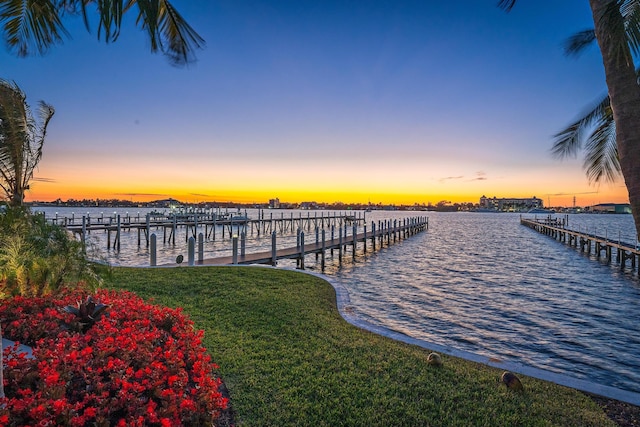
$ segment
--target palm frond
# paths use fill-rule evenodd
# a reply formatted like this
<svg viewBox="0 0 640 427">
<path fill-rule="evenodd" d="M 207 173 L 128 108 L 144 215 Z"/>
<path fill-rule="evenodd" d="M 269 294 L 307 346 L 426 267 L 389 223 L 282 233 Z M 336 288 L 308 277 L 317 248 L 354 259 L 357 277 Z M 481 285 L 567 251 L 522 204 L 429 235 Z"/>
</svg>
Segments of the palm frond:
<svg viewBox="0 0 640 427">
<path fill-rule="evenodd" d="M 41 101 L 39 110 L 40 122 L 36 122 L 26 102 L 26 96 L 15 83 L 0 79 L 0 187 L 12 205 L 21 205 L 25 190 L 29 189 L 29 183 L 42 156 L 42 151 L 47 127 L 55 111 L 52 106 Z"/>
<path fill-rule="evenodd" d="M 590 183 L 595 183 L 603 181 L 608 182 L 615 182 L 621 175 L 621 171 L 616 143 L 616 129 L 615 122 L 603 122 L 591 135 L 588 139 L 585 146 L 586 155 L 584 165 Z"/>
<path fill-rule="evenodd" d="M 41 124 L 39 126 L 35 126 L 30 137 L 30 144 L 26 147 L 27 153 L 24 157 L 24 167 L 22 175 L 22 188 L 27 189 L 37 166 L 42 158 L 43 150 L 48 124 L 55 113 L 55 109 L 50 105 L 40 100 L 39 107 L 39 116 Z"/>
<path fill-rule="evenodd" d="M 621 2 L 620 7 L 620 11 L 625 22 L 626 37 L 629 45 L 629 47 L 634 55 L 638 55 L 640 52 L 640 2 L 637 0 L 626 0 Z"/>
<path fill-rule="evenodd" d="M 136 0 L 139 11 L 137 22 L 150 36 L 152 52 L 160 51 L 167 55 L 173 65 L 185 65 L 195 60 L 195 50 L 204 47 L 204 39 L 192 28 L 169 2 L 165 0 Z"/>
<path fill-rule="evenodd" d="M 97 34 L 99 40 L 101 39 L 104 32 L 104 39 L 107 43 L 115 41 L 119 37 L 123 13 L 124 15 L 124 5 L 122 0 L 94 0 L 100 17 Z M 85 19 L 85 25 L 87 22 L 85 17 Z"/>
<path fill-rule="evenodd" d="M 498 7 L 503 9 L 507 11 L 508 12 L 515 6 L 516 0 L 499 0 L 498 5 Z"/>
<path fill-rule="evenodd" d="M 566 55 L 571 56 L 577 56 L 583 52 L 586 48 L 592 45 L 596 40 L 595 31 L 592 29 L 588 29 L 577 33 L 572 36 L 565 42 L 564 49 Z"/>
<path fill-rule="evenodd" d="M 613 122 L 613 117 L 610 105 L 610 98 L 606 96 L 592 108 L 585 113 L 576 121 L 553 136 L 554 142 L 551 151 L 552 155 L 561 159 L 576 156 L 578 152 L 582 149 L 585 138 L 594 126 L 600 126 L 604 122 Z"/>
<path fill-rule="evenodd" d="M 626 21 L 627 17 L 624 8 L 625 0 L 610 1 L 606 6 L 603 13 L 599 17 L 595 18 L 600 21 L 596 23 L 596 28 L 606 28 L 607 30 L 603 36 L 608 39 L 605 44 L 612 50 L 608 53 L 617 61 L 621 64 L 625 63 L 630 64 L 634 62 L 631 54 L 631 50 L 628 38 L 628 26 Z"/>
<path fill-rule="evenodd" d="M 30 1 L 26 0 L 5 0 L 0 3 L 0 22 L 7 46 L 19 56 L 23 57 L 36 52 L 43 55 L 51 45 L 62 43 L 62 35 L 68 35 L 61 22 L 56 2 L 49 0 Z"/>
<path fill-rule="evenodd" d="M 19 185 L 24 159 L 24 146 L 33 124 L 29 119 L 29 111 L 25 101 L 26 96 L 15 83 L 0 79 L 0 165 L 5 186 L 10 190 L 7 195 L 10 199 Z"/>
</svg>

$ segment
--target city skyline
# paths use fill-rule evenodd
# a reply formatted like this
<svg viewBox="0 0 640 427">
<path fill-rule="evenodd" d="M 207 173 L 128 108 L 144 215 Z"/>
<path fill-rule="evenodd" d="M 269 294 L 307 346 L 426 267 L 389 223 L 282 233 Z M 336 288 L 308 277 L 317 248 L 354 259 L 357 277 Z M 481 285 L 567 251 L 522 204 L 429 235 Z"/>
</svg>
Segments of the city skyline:
<svg viewBox="0 0 640 427">
<path fill-rule="evenodd" d="M 585 205 L 628 202 L 624 183 L 589 185 L 580 158 L 561 161 L 550 156 L 552 137 L 607 92 L 600 55 L 596 45 L 578 59 L 564 56 L 561 44 L 571 35 L 592 26 L 588 1 L 573 0 L 551 5 L 524 0 L 508 15 L 492 1 L 444 3 L 411 1 L 344 4 L 340 2 L 175 2 L 175 6 L 208 43 L 198 54 L 198 62 L 186 68 L 172 68 L 164 57 L 150 54 L 144 36 L 127 17 L 120 39 L 108 45 L 86 32 L 81 19 L 65 20 L 72 38 L 42 57 L 16 58 L 3 50 L 4 78 L 15 81 L 26 94 L 33 110 L 41 99 L 57 108 L 27 200 L 102 198 L 150 200 L 172 197 L 186 202 L 229 201 L 258 204 L 275 197 L 290 201 L 402 204 L 476 201 L 482 194 L 500 197 L 538 197 L 551 206 Z"/>
</svg>

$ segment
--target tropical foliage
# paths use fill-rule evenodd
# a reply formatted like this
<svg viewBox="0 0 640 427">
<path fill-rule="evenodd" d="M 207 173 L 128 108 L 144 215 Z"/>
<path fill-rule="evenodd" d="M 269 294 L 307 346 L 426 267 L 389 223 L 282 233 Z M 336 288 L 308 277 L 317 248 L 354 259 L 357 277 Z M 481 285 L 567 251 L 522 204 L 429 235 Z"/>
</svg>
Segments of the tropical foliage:
<svg viewBox="0 0 640 427">
<path fill-rule="evenodd" d="M 26 101 L 26 96 L 16 84 L 5 80 L 0 80 L 0 187 L 9 203 L 14 206 L 22 205 L 25 195 L 25 191 L 29 189 L 29 183 L 41 158 L 47 127 L 55 111 L 52 106 L 40 100 L 39 107 L 39 121 L 35 120 Z"/>
<path fill-rule="evenodd" d="M 616 128 L 611 107 L 609 95 L 607 95 L 593 106 L 585 111 L 579 118 L 554 135 L 554 143 L 551 150 L 553 155 L 559 158 L 576 157 L 580 151 L 584 151 L 584 159 L 583 166 L 586 172 L 588 180 L 592 183 L 609 182 L 611 183 L 622 177 L 616 142 Z M 597 42 L 594 29 L 588 29 L 575 34 L 568 39 L 565 45 L 565 53 L 569 56 L 577 56 Z M 622 11 L 625 22 L 630 22 L 635 19 L 633 11 L 626 8 Z M 631 46 L 636 35 L 632 30 L 628 35 Z M 502 1 L 501 5 L 508 8 L 513 7 L 513 2 Z M 633 30 L 633 25 L 627 25 L 628 29 Z"/>
<path fill-rule="evenodd" d="M 86 286 L 95 287 L 100 283 L 100 279 L 96 273 L 92 264 L 87 261 L 82 244 L 61 227 L 47 223 L 42 215 L 32 214 L 25 208 L 15 207 L 7 210 L 4 214 L 0 214 L 0 300 L 14 295 L 33 296 L 42 296 L 69 287 Z"/>
<path fill-rule="evenodd" d="M 576 50 L 593 40 L 597 41 L 602 57 L 609 97 L 610 108 L 615 125 L 615 137 L 618 162 L 627 188 L 636 229 L 640 231 L 640 131 L 640 87 L 638 83 L 634 60 L 640 52 L 640 0 L 589 0 L 595 28 L 592 33 L 588 30 L 578 34 L 574 39 Z M 606 141 L 613 128 L 596 127 L 596 136 L 602 141 Z M 499 7 L 509 10 L 515 5 L 516 0 L 499 0 Z M 611 150 L 605 150 L 594 159 L 611 157 Z M 600 176 L 607 176 L 606 169 Z"/>
<path fill-rule="evenodd" d="M 613 182 L 621 177 L 621 169 L 618 156 L 616 141 L 616 128 L 609 96 L 607 95 L 591 108 L 587 109 L 577 120 L 559 132 L 555 136 L 552 153 L 558 157 L 563 158 L 570 156 L 576 156 L 579 151 L 584 150 L 585 155 L 584 166 L 590 182 Z M 633 2 L 620 9 L 627 29 L 627 40 L 636 57 L 638 53 L 638 45 L 637 41 L 640 29 L 636 23 L 638 16 L 638 8 L 633 6 Z M 577 33 L 568 39 L 565 48 L 565 54 L 572 56 L 577 56 L 597 42 L 594 29 L 589 29 Z M 638 76 L 640 80 L 640 70 L 636 70 Z"/>
<path fill-rule="evenodd" d="M 152 52 L 163 52 L 174 65 L 187 64 L 195 59 L 194 51 L 204 46 L 204 41 L 173 6 L 168 0 L 41 0 L 37 1 L 15 0 L 0 0 L 0 26 L 4 40 L 9 50 L 20 56 L 46 53 L 51 46 L 63 43 L 64 38 L 69 35 L 62 21 L 68 16 L 82 18 L 87 29 L 91 28 L 91 9 L 94 8 L 98 17 L 97 28 L 97 38 L 108 43 L 116 41 L 119 36 L 124 15 L 128 12 L 136 13 L 135 24 L 148 34 Z"/>
<path fill-rule="evenodd" d="M 584 151 L 585 156 L 583 165 L 590 183 L 607 182 L 613 182 L 621 177 L 621 172 L 616 143 L 616 129 L 608 95 L 588 112 L 555 135 L 552 153 L 559 158 L 575 157 L 579 151 Z"/>
<path fill-rule="evenodd" d="M 182 314 L 180 309 L 163 308 L 149 304 L 129 292 L 99 291 L 95 297 L 109 306 L 108 316 L 101 316 L 94 326 L 83 333 L 72 331 L 65 327 L 76 316 L 61 308 L 85 297 L 79 292 L 57 297 L 37 298 L 14 297 L 0 307 L 2 328 L 8 338 L 33 346 L 32 358 L 28 357 L 15 346 L 5 349 L 4 354 L 7 366 L 5 370 L 6 398 L 0 400 L 0 426 L 40 425 L 71 426 L 212 426 L 227 407 L 227 400 L 220 391 L 221 382 L 214 372 L 218 369 L 202 345 L 203 331 L 194 331 L 193 322 Z"/>
</svg>

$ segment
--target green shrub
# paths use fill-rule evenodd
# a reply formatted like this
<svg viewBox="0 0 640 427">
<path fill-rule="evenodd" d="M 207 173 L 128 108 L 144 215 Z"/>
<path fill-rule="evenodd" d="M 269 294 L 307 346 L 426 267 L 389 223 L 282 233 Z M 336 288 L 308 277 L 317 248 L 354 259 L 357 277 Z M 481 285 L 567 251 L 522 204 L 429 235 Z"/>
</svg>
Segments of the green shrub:
<svg viewBox="0 0 640 427">
<path fill-rule="evenodd" d="M 63 227 L 47 223 L 43 215 L 33 214 L 27 209 L 21 207 L 7 208 L 5 213 L 0 213 L 0 299 L 16 295 L 29 296 L 43 296 L 69 287 L 88 286 L 94 289 L 101 281 L 84 253 L 82 243 L 73 238 Z"/>
</svg>

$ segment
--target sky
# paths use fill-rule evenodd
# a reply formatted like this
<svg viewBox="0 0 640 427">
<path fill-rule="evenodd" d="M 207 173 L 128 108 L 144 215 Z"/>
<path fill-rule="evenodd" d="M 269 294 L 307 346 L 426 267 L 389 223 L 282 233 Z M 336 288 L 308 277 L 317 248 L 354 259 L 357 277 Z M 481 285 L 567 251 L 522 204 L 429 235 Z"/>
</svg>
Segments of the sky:
<svg viewBox="0 0 640 427">
<path fill-rule="evenodd" d="M 264 203 L 276 197 L 285 202 L 403 203 L 478 202 L 480 197 L 538 197 L 551 206 L 579 206 L 609 202 L 624 203 L 629 200 L 623 181 L 590 185 L 583 167 L 583 156 L 562 160 L 551 156 L 552 137 L 607 94 L 602 61 L 596 45 L 577 58 L 564 55 L 563 42 L 576 32 L 594 27 L 587 0 L 520 0 L 510 14 L 497 7 L 497 0 L 435 1 L 335 1 L 173 0 L 172 4 L 207 42 L 192 65 L 174 68 L 163 55 L 150 53 L 150 43 L 129 15 L 116 42 L 108 44 L 98 40 L 95 30 L 87 32 L 81 19 L 69 17 L 63 21 L 72 37 L 43 56 L 19 58 L 0 48 L 0 77 L 17 82 L 35 113 L 40 99 L 54 106 L 57 111 L 49 126 L 43 155 L 26 200 L 111 199 L 146 201 L 172 197 L 184 202 L 219 202 Z"/>
</svg>

